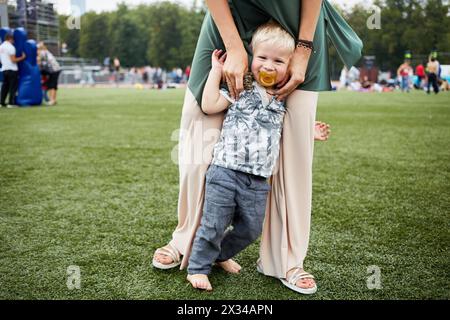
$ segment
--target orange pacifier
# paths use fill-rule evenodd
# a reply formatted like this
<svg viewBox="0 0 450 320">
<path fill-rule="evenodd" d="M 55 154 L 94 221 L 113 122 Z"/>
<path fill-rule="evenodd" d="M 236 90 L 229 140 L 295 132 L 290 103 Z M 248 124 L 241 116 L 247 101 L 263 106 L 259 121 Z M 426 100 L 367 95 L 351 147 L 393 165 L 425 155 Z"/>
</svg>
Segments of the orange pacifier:
<svg viewBox="0 0 450 320">
<path fill-rule="evenodd" d="M 259 81 L 263 87 L 270 87 L 274 85 L 276 83 L 276 79 L 277 75 L 276 71 L 260 71 L 259 74 Z"/>
</svg>

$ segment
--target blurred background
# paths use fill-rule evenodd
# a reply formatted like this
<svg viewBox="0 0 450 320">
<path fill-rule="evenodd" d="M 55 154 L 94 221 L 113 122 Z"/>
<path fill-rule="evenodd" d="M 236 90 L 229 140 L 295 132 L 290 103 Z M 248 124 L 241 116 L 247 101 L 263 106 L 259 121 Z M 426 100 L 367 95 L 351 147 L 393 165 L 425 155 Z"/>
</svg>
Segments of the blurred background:
<svg viewBox="0 0 450 320">
<path fill-rule="evenodd" d="M 189 78 L 190 64 L 205 11 L 204 0 L 165 1 L 161 2 L 136 0 L 121 1 L 55 0 L 9 0 L 2 4 L 2 25 L 12 28 L 25 27 L 29 38 L 44 42 L 49 50 L 55 55 L 63 70 L 60 79 L 61 85 L 133 85 L 140 84 L 152 87 L 179 87 Z M 426 63 L 430 54 L 435 54 L 442 66 L 441 78 L 450 80 L 450 26 L 447 0 L 388 0 L 384 1 L 332 0 L 333 5 L 339 10 L 361 38 L 364 44 L 363 57 L 350 74 L 345 70 L 334 48 L 330 46 L 330 71 L 336 86 L 349 85 L 356 80 L 362 84 L 366 80 L 372 85 L 376 83 L 395 85 L 396 70 L 407 56 L 413 68 Z M 370 14 L 376 15 L 372 20 L 379 23 L 378 27 L 369 27 Z M 417 79 L 411 78 L 411 83 L 416 85 Z M 359 85 L 350 87 L 360 89 Z"/>
</svg>

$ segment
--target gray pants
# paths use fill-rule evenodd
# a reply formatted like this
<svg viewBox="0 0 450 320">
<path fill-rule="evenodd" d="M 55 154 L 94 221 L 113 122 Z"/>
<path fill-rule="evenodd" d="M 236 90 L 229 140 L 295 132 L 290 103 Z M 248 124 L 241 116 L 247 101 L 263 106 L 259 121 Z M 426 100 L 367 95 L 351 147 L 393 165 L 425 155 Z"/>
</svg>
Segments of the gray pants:
<svg viewBox="0 0 450 320">
<path fill-rule="evenodd" d="M 206 189 L 201 224 L 197 231 L 189 260 L 188 274 L 209 274 L 213 263 L 217 261 L 225 261 L 231 258 L 244 249 L 260 236 L 264 219 L 266 202 L 270 186 L 266 178 L 253 175 L 217 166 L 211 165 L 206 174 Z M 231 224 L 232 228 L 228 229 Z"/>
</svg>

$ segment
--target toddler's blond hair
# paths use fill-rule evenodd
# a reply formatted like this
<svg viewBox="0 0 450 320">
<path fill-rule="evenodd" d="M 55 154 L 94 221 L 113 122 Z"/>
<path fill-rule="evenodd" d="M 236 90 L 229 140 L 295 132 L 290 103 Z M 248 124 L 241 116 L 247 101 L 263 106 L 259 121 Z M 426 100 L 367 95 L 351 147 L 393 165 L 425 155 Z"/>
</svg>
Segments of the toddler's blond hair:
<svg viewBox="0 0 450 320">
<path fill-rule="evenodd" d="M 294 53 L 295 47 L 295 41 L 293 37 L 275 21 L 271 20 L 270 21 L 258 27 L 254 33 L 251 42 L 252 50 L 254 50 L 259 44 L 264 42 L 277 47 L 289 50 Z"/>
</svg>

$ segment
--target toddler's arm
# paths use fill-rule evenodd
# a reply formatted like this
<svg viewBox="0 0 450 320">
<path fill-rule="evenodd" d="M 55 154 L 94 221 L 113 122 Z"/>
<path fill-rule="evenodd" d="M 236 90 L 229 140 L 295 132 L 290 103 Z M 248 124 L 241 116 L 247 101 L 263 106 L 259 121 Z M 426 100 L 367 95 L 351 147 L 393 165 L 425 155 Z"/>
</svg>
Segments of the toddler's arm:
<svg viewBox="0 0 450 320">
<path fill-rule="evenodd" d="M 212 67 L 208 76 L 203 93 L 202 100 L 202 110 L 207 114 L 214 114 L 220 112 L 224 110 L 229 106 L 231 102 L 224 97 L 220 92 L 220 86 L 222 75 L 223 64 L 226 58 L 226 53 L 221 56 L 222 50 L 215 49 L 212 55 Z"/>
</svg>

